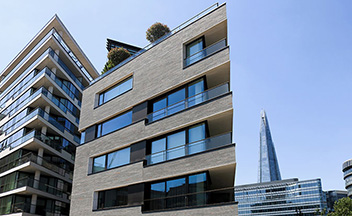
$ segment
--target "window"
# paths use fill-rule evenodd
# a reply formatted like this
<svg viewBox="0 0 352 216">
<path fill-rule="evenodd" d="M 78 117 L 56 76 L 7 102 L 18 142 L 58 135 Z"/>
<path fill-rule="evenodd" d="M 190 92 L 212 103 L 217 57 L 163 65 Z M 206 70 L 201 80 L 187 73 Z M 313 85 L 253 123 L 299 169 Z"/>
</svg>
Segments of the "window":
<svg viewBox="0 0 352 216">
<path fill-rule="evenodd" d="M 109 133 L 117 130 L 131 124 L 132 122 L 132 111 L 129 111 L 107 121 L 103 123 L 97 125 L 97 137 L 99 137 Z"/>
<path fill-rule="evenodd" d="M 147 188 L 150 199 L 144 202 L 148 210 L 159 210 L 163 209 L 183 207 L 188 206 L 196 206 L 205 205 L 207 200 L 206 193 L 201 193 L 207 189 L 207 175 L 205 172 L 198 174 L 192 175 L 185 177 L 178 178 L 150 184 L 150 188 Z M 190 195 L 185 195 L 190 193 Z"/>
<path fill-rule="evenodd" d="M 94 173 L 105 170 L 110 169 L 124 165 L 130 163 L 130 147 L 113 152 L 97 157 L 93 159 L 93 166 L 92 173 Z"/>
<path fill-rule="evenodd" d="M 104 92 L 100 94 L 99 95 L 99 105 L 101 105 L 122 94 L 126 92 L 131 89 L 132 89 L 133 83 L 133 77 L 131 77 L 121 82 Z"/>
<path fill-rule="evenodd" d="M 153 112 L 150 120 L 153 121 L 157 120 L 169 115 L 176 113 L 189 107 L 193 106 L 202 102 L 206 99 L 204 94 L 201 93 L 205 91 L 205 83 L 203 78 L 201 78 L 173 92 L 172 92 L 160 99 L 157 99 L 152 105 Z"/>
<path fill-rule="evenodd" d="M 186 65 L 192 64 L 193 63 L 203 58 L 204 56 L 204 52 L 201 51 L 205 48 L 205 42 L 204 37 L 202 37 L 186 45 Z"/>
<path fill-rule="evenodd" d="M 150 153 L 151 151 L 150 159 L 148 162 L 149 164 L 153 164 L 168 160 L 169 160 L 204 151 L 206 150 L 206 144 L 204 140 L 206 137 L 206 131 L 205 122 L 200 124 L 196 125 L 180 131 L 175 133 L 170 134 L 152 141 L 150 145 Z"/>
<path fill-rule="evenodd" d="M 98 209 L 110 208 L 111 207 L 124 206 L 128 204 L 128 188 L 126 187 L 123 188 L 113 189 L 112 190 L 102 191 L 98 193 Z"/>
</svg>

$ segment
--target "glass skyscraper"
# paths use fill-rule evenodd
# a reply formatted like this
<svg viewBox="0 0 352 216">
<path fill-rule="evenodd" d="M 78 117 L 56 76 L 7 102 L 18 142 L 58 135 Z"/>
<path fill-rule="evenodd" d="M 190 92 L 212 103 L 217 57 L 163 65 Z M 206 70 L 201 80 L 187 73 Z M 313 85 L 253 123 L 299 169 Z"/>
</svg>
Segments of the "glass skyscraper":
<svg viewBox="0 0 352 216">
<path fill-rule="evenodd" d="M 260 139 L 260 145 L 258 175 L 258 183 L 266 182 L 275 181 L 281 180 L 281 177 L 277 158 L 274 146 L 272 139 L 268 121 L 266 114 L 264 110 L 262 110 L 261 112 L 261 116 Z"/>
</svg>

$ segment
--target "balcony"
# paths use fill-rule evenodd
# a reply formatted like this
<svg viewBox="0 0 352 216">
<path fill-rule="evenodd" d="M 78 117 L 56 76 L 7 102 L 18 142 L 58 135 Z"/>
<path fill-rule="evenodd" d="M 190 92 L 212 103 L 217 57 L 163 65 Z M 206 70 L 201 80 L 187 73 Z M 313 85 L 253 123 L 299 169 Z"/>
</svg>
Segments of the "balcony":
<svg viewBox="0 0 352 216">
<path fill-rule="evenodd" d="M 156 111 L 152 113 L 148 114 L 147 119 L 148 123 L 150 123 L 181 111 L 200 104 L 213 99 L 221 96 L 224 95 L 229 92 L 229 83 L 225 83 L 207 90 L 178 102 L 164 108 Z"/>
<path fill-rule="evenodd" d="M 143 203 L 142 211 L 145 213 L 154 211 L 173 210 L 189 208 L 200 207 L 205 207 L 219 204 L 221 205 L 226 204 L 235 203 L 234 198 L 234 187 L 226 187 L 228 188 L 215 189 L 198 192 L 179 195 L 162 197 L 163 198 L 148 199 L 144 200 L 144 205 Z"/>
<path fill-rule="evenodd" d="M 33 162 L 46 168 L 64 177 L 68 177 L 71 181 L 73 177 L 73 171 L 69 171 L 62 168 L 54 164 L 53 164 L 38 156 L 33 153 L 28 153 L 19 158 L 12 161 L 0 167 L 0 173 L 6 172 L 7 171 L 11 169 L 19 166 L 28 162 Z M 40 162 L 40 163 L 37 162 L 41 161 Z"/>
<path fill-rule="evenodd" d="M 192 55 L 185 58 L 184 61 L 184 67 L 186 67 L 203 59 L 227 47 L 227 40 L 226 38 L 216 42 L 209 46 L 197 52 Z"/>
<path fill-rule="evenodd" d="M 65 216 L 69 215 L 69 211 L 67 209 L 63 208 L 58 208 L 58 206 L 55 206 L 55 209 L 42 208 L 42 206 L 38 206 L 32 205 L 29 203 L 20 202 L 18 203 L 12 203 L 11 205 L 3 206 L 5 207 L 0 207 L 0 214 L 3 215 L 11 214 L 16 213 L 31 213 L 31 208 L 36 209 L 35 213 L 32 214 L 35 215 L 39 215 L 54 216 L 52 215 L 59 216 Z"/>
<path fill-rule="evenodd" d="M 147 165 L 157 164 L 158 163 L 173 159 L 182 157 L 215 149 L 232 144 L 232 133 L 230 132 L 228 133 L 227 133 L 205 139 L 179 146 L 163 151 L 157 152 L 153 154 L 149 155 L 146 156 L 146 159 Z"/>
<path fill-rule="evenodd" d="M 9 191 L 23 187 L 30 187 L 53 195 L 68 200 L 70 195 L 69 193 L 63 190 L 56 187 L 34 179 L 30 177 L 23 177 L 25 178 L 18 179 L 12 182 L 6 184 L 0 185 L 0 193 L 8 192 Z"/>
<path fill-rule="evenodd" d="M 69 154 L 70 154 L 72 159 L 74 159 L 75 155 L 75 145 L 70 142 L 64 138 L 61 138 L 57 140 L 53 140 L 53 139 L 43 134 L 39 131 L 35 130 L 32 130 L 25 135 L 18 139 L 10 142 L 6 139 L 4 141 L 0 142 L 0 146 L 3 146 L 0 150 L 0 152 L 8 148 L 12 149 L 34 138 L 38 140 L 56 150 L 60 152 L 65 151 Z"/>
</svg>

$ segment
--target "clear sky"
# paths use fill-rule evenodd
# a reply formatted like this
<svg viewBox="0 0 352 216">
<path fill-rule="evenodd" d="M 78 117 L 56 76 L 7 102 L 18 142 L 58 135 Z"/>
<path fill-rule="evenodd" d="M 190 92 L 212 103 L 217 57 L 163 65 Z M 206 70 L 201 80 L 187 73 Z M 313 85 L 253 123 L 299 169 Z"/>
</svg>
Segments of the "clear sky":
<svg viewBox="0 0 352 216">
<path fill-rule="evenodd" d="M 260 109 L 264 108 L 267 113 L 278 158 L 282 178 L 297 177 L 302 180 L 316 178 L 321 178 L 325 190 L 345 188 L 341 169 L 343 161 L 352 158 L 352 59 L 352 1 L 348 0 L 333 1 L 329 0 L 229 0 L 227 4 L 228 14 L 229 41 L 231 54 L 232 86 L 234 97 L 234 139 L 237 144 L 237 156 L 236 185 L 257 182 L 257 170 L 259 143 Z M 154 0 L 125 1 L 85 0 L 40 1 L 16 0 L 6 1 L 0 0 L 0 70 L 2 70 L 45 24 L 56 12 L 98 71 L 102 69 L 106 60 L 106 38 L 111 38 L 139 46 L 146 46 L 145 31 L 150 25 L 158 21 L 166 24 L 172 29 L 217 1 L 209 0 L 180 0 L 176 1 Z"/>
</svg>

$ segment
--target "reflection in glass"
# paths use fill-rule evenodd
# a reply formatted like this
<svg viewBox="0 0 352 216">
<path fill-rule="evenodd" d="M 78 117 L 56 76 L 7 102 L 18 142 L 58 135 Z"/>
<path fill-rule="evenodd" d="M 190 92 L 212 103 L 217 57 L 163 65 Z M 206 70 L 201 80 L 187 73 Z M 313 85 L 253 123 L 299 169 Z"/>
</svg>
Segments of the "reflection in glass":
<svg viewBox="0 0 352 216">
<path fill-rule="evenodd" d="M 167 159 L 169 160 L 175 158 L 181 157 L 185 155 L 185 145 L 184 147 L 186 140 L 186 132 L 184 131 L 183 131 L 167 136 Z"/>
<path fill-rule="evenodd" d="M 204 139 L 206 138 L 205 129 L 205 125 L 203 122 L 202 124 L 194 126 L 189 129 L 189 132 L 188 143 L 190 143 L 188 146 L 188 152 L 189 154 L 193 154 L 199 152 L 205 151 L 206 148 Z"/>
<path fill-rule="evenodd" d="M 168 107 L 167 114 L 170 115 L 179 111 L 185 109 L 185 101 L 184 103 L 185 95 L 185 89 L 182 89 L 178 91 L 173 93 L 168 96 Z"/>
<path fill-rule="evenodd" d="M 104 170 L 105 170 L 106 156 L 104 155 L 96 158 L 94 158 L 93 165 L 93 174 L 94 172 L 98 172 Z"/>
<path fill-rule="evenodd" d="M 187 65 L 191 64 L 203 58 L 204 57 L 204 53 L 202 51 L 204 48 L 204 43 L 203 38 L 200 38 L 195 41 L 187 45 L 186 46 L 186 51 Z"/>
<path fill-rule="evenodd" d="M 110 153 L 107 157 L 108 157 L 107 169 L 109 169 L 120 166 L 130 163 L 130 148 L 126 148 L 115 152 Z"/>
<path fill-rule="evenodd" d="M 163 138 L 152 142 L 151 149 L 152 156 L 151 159 L 151 164 L 160 162 L 166 160 L 165 156 L 166 144 L 166 138 Z"/>
<path fill-rule="evenodd" d="M 174 196 L 185 194 L 186 194 L 187 189 L 186 188 L 186 179 L 184 178 L 179 178 L 181 179 L 176 179 L 167 181 L 166 184 L 166 197 L 174 197 L 172 198 L 167 198 L 166 200 L 167 204 L 167 208 L 172 208 L 185 206 L 185 196 L 181 196 L 175 197 Z"/>
<path fill-rule="evenodd" d="M 123 114 L 110 120 L 103 123 L 102 124 L 102 128 L 101 135 L 104 135 L 108 133 L 112 132 L 128 125 L 132 123 L 132 111 L 130 111 L 128 112 Z"/>
</svg>

